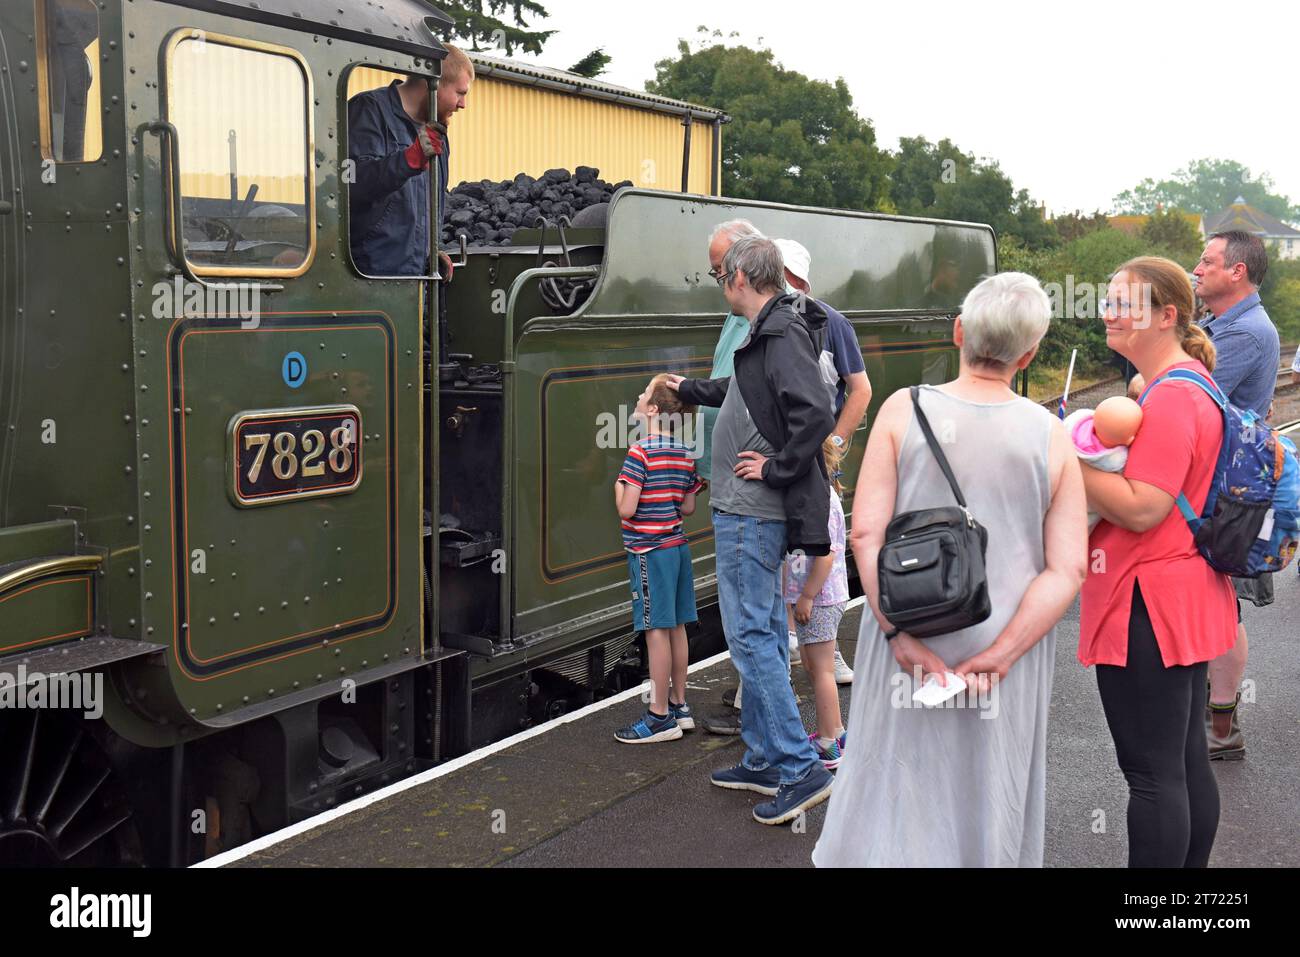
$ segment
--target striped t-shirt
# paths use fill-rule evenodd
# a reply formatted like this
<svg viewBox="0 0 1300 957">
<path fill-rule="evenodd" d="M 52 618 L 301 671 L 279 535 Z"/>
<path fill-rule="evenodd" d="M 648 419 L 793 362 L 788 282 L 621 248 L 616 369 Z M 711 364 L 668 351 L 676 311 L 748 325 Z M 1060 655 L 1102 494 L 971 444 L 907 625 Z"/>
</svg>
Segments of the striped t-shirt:
<svg viewBox="0 0 1300 957">
<path fill-rule="evenodd" d="M 704 486 L 696 471 L 695 462 L 686 446 L 670 436 L 652 435 L 630 447 L 618 480 L 641 490 L 637 510 L 631 519 L 623 519 L 621 524 L 625 550 L 634 553 L 644 553 L 658 548 L 673 547 L 688 543 L 683 533 L 680 506 L 686 494 L 698 491 Z"/>
</svg>

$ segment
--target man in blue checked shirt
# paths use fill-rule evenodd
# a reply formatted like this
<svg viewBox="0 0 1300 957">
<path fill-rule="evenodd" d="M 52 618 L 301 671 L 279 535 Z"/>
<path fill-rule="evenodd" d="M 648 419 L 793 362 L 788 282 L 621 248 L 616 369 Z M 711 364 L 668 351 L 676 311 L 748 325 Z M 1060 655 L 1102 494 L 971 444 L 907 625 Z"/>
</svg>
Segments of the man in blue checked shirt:
<svg viewBox="0 0 1300 957">
<path fill-rule="evenodd" d="M 1267 252 L 1261 239 L 1243 231 L 1235 230 L 1212 234 L 1194 271 L 1197 292 L 1211 314 L 1201 323 L 1217 349 L 1213 378 L 1232 404 L 1242 409 L 1253 409 L 1262 419 L 1267 417 L 1272 404 L 1280 361 L 1279 333 L 1262 306 L 1258 291 L 1268 268 Z M 1244 758 L 1245 747 L 1239 719 L 1240 686 L 1246 669 L 1248 649 L 1247 636 L 1241 617 L 1239 597 L 1237 641 L 1233 648 L 1209 663 L 1210 690 L 1206 718 L 1211 760 L 1235 760 Z"/>
<path fill-rule="evenodd" d="M 1201 324 L 1216 346 L 1216 364 L 1212 377 L 1234 405 L 1255 410 L 1261 418 L 1266 417 L 1272 402 L 1280 360 L 1280 341 L 1278 331 L 1262 306 L 1258 291 L 1268 268 L 1267 250 L 1259 237 L 1240 231 L 1213 234 L 1194 272 L 1197 293 L 1205 303 L 1210 313 Z"/>
</svg>

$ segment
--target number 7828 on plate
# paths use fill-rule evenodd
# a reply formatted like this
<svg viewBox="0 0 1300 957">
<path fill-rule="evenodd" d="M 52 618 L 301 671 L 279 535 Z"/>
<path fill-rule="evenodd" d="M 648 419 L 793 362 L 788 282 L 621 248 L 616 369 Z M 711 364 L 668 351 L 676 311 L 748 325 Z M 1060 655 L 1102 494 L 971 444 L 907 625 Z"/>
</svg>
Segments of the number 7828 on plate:
<svg viewBox="0 0 1300 957">
<path fill-rule="evenodd" d="M 351 492 L 359 486 L 362 477 L 361 434 L 361 414 L 355 406 L 336 406 L 239 413 L 230 422 L 230 497 L 238 507 L 250 507 Z"/>
</svg>

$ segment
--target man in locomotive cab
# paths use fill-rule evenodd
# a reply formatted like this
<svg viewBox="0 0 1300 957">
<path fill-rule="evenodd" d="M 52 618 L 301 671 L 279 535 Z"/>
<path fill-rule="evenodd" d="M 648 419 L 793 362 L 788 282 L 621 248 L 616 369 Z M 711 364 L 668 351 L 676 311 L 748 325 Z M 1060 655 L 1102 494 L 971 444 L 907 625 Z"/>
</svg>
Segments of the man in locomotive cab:
<svg viewBox="0 0 1300 957">
<path fill-rule="evenodd" d="M 348 103 L 349 156 L 355 165 L 355 180 L 350 189 L 350 242 L 354 262 L 363 273 L 373 276 L 420 276 L 428 268 L 429 230 L 428 169 L 436 161 L 442 192 L 439 217 L 445 216 L 450 150 L 448 138 L 431 124 L 429 85 L 423 76 L 411 75 L 404 81 L 394 80 L 389 86 L 356 95 Z M 446 128 L 454 114 L 466 107 L 466 98 L 475 75 L 473 64 L 462 50 L 448 44 L 433 111 L 437 122 Z M 438 252 L 443 276 L 450 280 L 453 268 L 449 255 Z M 441 232 L 441 220 L 434 228 Z"/>
</svg>

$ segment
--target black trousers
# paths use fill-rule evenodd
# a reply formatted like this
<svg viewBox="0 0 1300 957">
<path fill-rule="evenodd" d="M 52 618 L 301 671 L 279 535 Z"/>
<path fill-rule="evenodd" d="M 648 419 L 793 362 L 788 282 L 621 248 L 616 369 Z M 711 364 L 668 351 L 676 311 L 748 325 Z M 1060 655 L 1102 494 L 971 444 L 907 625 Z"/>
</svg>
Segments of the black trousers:
<svg viewBox="0 0 1300 957">
<path fill-rule="evenodd" d="M 1207 867 L 1216 832 L 1220 809 L 1218 789 L 1209 760 L 1204 724 L 1208 664 L 1164 667 L 1149 615 L 1139 587 L 1135 581 L 1128 637 L 1127 666 L 1096 665 L 1097 681 L 1107 722 L 1114 741 L 1119 765 L 1129 785 L 1128 825 L 1129 867 Z"/>
</svg>

